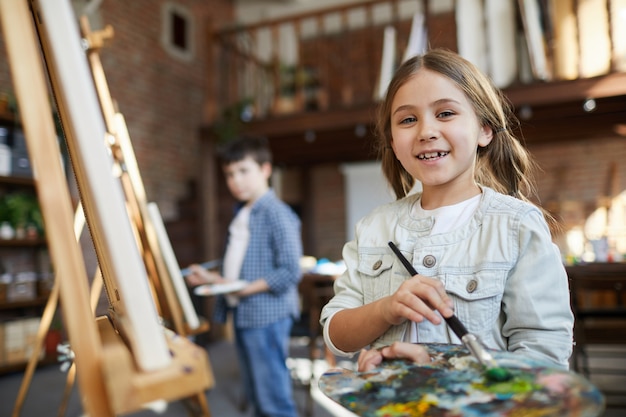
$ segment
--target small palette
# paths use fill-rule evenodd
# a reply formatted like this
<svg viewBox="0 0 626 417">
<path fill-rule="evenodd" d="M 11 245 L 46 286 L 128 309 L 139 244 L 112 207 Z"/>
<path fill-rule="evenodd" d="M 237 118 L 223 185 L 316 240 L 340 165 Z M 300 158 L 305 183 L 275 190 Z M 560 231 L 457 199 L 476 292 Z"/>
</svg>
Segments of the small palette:
<svg viewBox="0 0 626 417">
<path fill-rule="evenodd" d="M 231 282 L 215 284 L 207 284 L 198 286 L 194 289 L 194 293 L 199 296 L 210 296 L 235 292 L 239 291 L 245 287 L 249 283 L 241 280 L 237 280 Z"/>
</svg>

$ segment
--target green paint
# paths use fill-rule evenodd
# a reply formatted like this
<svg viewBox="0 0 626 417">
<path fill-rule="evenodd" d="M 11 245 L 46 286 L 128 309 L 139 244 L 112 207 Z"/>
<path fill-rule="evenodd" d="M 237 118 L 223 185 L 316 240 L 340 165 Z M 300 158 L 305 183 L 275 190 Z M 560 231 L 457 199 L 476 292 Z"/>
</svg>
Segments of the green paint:
<svg viewBox="0 0 626 417">
<path fill-rule="evenodd" d="M 485 374 L 488 380 L 496 382 L 502 382 L 509 381 L 513 377 L 511 373 L 506 369 L 501 367 L 496 367 L 486 370 Z"/>
<path fill-rule="evenodd" d="M 541 386 L 535 383 L 533 376 L 517 376 L 507 381 L 499 382 L 488 382 L 481 387 L 485 390 L 497 394 L 517 394 L 530 392 L 535 390 L 539 390 Z"/>
</svg>

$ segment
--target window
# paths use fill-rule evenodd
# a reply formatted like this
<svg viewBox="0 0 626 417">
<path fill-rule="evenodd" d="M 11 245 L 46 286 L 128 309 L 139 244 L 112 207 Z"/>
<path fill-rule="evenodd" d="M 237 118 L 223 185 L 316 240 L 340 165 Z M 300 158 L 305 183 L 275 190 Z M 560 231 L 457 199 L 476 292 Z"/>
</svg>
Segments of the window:
<svg viewBox="0 0 626 417">
<path fill-rule="evenodd" d="M 162 8 L 162 34 L 161 38 L 163 47 L 173 57 L 186 61 L 192 61 L 194 53 L 194 42 L 193 38 L 194 28 L 193 20 L 191 12 L 185 7 L 175 3 L 165 2 Z"/>
</svg>

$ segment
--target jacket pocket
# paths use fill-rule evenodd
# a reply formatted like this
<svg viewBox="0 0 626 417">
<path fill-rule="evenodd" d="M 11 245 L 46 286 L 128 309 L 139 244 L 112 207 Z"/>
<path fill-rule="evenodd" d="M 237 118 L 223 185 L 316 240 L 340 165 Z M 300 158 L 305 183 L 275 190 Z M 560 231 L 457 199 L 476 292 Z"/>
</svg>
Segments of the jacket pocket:
<svg viewBox="0 0 626 417">
<path fill-rule="evenodd" d="M 479 336 L 487 343 L 499 318 L 506 278 L 506 271 L 489 270 L 491 271 L 481 271 L 470 274 L 446 274 L 445 283 L 446 291 L 453 296 L 455 313 L 461 322 L 467 327 L 468 331 Z"/>
<path fill-rule="evenodd" d="M 393 283 L 392 274 L 394 260 L 392 255 L 383 252 L 379 253 L 361 253 L 359 258 L 358 271 L 362 278 L 363 292 L 363 302 L 366 304 L 390 294 L 390 291 Z"/>
</svg>

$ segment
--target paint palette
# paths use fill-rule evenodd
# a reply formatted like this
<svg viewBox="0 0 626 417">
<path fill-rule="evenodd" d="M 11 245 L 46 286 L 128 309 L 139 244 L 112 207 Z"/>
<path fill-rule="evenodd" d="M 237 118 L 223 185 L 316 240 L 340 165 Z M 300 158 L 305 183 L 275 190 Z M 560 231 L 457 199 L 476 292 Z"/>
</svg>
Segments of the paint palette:
<svg viewBox="0 0 626 417">
<path fill-rule="evenodd" d="M 206 284 L 197 286 L 194 290 L 194 293 L 199 296 L 210 296 L 222 294 L 226 294 L 235 292 L 239 291 L 245 287 L 250 282 L 239 280 L 235 280 L 227 282 L 218 284 Z"/>
<path fill-rule="evenodd" d="M 597 388 L 584 378 L 573 372 L 552 367 L 551 365 L 509 352 L 491 351 L 499 366 L 508 368 L 514 378 L 505 382 L 492 382 L 485 377 L 484 370 L 467 349 L 461 345 L 426 344 L 432 359 L 431 363 L 418 365 L 407 361 L 399 360 L 385 361 L 382 366 L 366 373 L 334 369 L 323 374 L 319 381 L 320 390 L 327 396 L 359 416 L 370 417 L 422 416 L 426 417 L 491 416 L 567 416 L 596 417 L 604 410 L 604 398 Z"/>
</svg>

